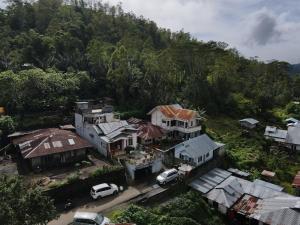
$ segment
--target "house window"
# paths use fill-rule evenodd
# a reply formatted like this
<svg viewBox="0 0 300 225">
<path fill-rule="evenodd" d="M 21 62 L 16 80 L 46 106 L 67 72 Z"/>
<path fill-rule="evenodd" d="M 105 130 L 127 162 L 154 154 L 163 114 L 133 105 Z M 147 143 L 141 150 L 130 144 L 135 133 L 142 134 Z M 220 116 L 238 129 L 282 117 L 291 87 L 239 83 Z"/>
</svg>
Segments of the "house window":
<svg viewBox="0 0 300 225">
<path fill-rule="evenodd" d="M 192 128 L 193 124 L 193 121 L 191 121 L 190 125 Z"/>
<path fill-rule="evenodd" d="M 132 146 L 133 144 L 133 139 L 130 137 L 128 140 L 129 145 Z"/>
<path fill-rule="evenodd" d="M 167 126 L 170 126 L 170 121 L 167 121 Z"/>
<path fill-rule="evenodd" d="M 164 120 L 162 120 L 162 123 L 165 124 L 167 122 Z"/>
<path fill-rule="evenodd" d="M 193 159 L 191 158 L 190 157 L 188 161 L 191 163 L 193 162 Z"/>
<path fill-rule="evenodd" d="M 209 153 L 207 153 L 206 156 L 206 158 L 209 157 Z"/>
<path fill-rule="evenodd" d="M 199 157 L 198 158 L 198 162 L 202 162 L 202 156 L 201 156 Z"/>
</svg>

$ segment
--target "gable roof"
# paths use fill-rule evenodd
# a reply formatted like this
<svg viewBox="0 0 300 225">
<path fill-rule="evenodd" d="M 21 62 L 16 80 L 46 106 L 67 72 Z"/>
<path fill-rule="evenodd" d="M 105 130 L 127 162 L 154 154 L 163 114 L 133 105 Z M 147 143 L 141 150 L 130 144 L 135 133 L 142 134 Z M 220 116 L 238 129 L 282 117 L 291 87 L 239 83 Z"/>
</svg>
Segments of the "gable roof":
<svg viewBox="0 0 300 225">
<path fill-rule="evenodd" d="M 104 135 L 106 135 L 123 127 L 128 125 L 127 121 L 123 120 L 119 121 L 104 123 L 100 123 L 96 125 L 100 128 Z"/>
<path fill-rule="evenodd" d="M 151 115 L 154 111 L 158 110 L 165 116 L 171 119 L 187 120 L 191 120 L 193 118 L 198 117 L 200 116 L 198 112 L 194 110 L 187 109 L 183 109 L 180 105 L 176 104 L 172 105 L 163 105 L 157 106 L 151 110 L 148 114 L 149 115 Z"/>
<path fill-rule="evenodd" d="M 254 125 L 258 123 L 259 123 L 259 121 L 255 119 L 251 118 L 246 118 L 238 121 L 241 122 L 246 122 L 250 124 Z"/>
<path fill-rule="evenodd" d="M 50 128 L 38 130 L 34 132 L 26 134 L 24 136 L 17 138 L 13 140 L 13 144 L 18 145 L 22 154 L 23 158 L 32 158 L 59 153 L 81 149 L 86 148 L 92 147 L 92 145 L 73 132 L 56 128 Z"/>
<path fill-rule="evenodd" d="M 175 150 L 178 151 L 184 151 L 194 158 L 197 158 L 207 153 L 215 150 L 219 148 L 219 146 L 211 139 L 205 134 L 198 136 L 190 139 L 179 144 L 175 146 Z"/>
</svg>

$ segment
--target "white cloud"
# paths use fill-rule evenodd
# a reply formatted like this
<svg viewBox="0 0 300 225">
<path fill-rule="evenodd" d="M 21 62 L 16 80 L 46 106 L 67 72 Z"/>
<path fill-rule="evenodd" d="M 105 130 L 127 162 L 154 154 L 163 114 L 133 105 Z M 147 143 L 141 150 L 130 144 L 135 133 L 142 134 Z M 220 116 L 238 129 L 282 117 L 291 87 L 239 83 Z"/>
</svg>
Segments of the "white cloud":
<svg viewBox="0 0 300 225">
<path fill-rule="evenodd" d="M 300 63 L 300 18 L 298 14 L 300 11 L 300 5 L 297 0 L 289 0 L 285 1 L 275 0 L 120 0 L 107 0 L 111 4 L 116 4 L 121 2 L 125 11 L 130 11 L 134 13 L 138 16 L 142 15 L 143 17 L 148 18 L 156 22 L 160 27 L 169 28 L 173 31 L 177 31 L 183 29 L 199 39 L 207 41 L 209 40 L 224 41 L 237 48 L 244 56 L 259 56 L 262 60 L 276 59 L 288 61 L 292 63 Z"/>
</svg>

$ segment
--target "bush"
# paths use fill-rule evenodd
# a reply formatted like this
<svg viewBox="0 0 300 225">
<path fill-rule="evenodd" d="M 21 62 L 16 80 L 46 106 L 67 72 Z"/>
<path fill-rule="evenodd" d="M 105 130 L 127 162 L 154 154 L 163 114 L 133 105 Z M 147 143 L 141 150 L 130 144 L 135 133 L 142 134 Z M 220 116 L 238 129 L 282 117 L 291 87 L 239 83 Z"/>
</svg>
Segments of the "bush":
<svg viewBox="0 0 300 225">
<path fill-rule="evenodd" d="M 108 173 L 115 171 L 117 171 L 121 169 L 124 169 L 120 166 L 116 166 L 110 167 L 104 166 L 101 168 L 99 168 L 92 172 L 90 176 L 91 177 L 96 177 L 101 176 Z"/>
<path fill-rule="evenodd" d="M 73 183 L 79 180 L 80 178 L 78 173 L 74 173 L 70 175 L 67 177 L 67 182 L 65 183 L 69 184 Z"/>
</svg>

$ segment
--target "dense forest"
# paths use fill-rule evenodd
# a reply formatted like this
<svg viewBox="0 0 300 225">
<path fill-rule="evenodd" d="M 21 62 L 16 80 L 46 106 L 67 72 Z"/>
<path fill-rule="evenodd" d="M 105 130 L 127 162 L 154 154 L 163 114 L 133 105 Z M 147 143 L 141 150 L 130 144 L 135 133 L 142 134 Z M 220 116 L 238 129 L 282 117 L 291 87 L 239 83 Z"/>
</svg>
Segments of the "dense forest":
<svg viewBox="0 0 300 225">
<path fill-rule="evenodd" d="M 158 104 L 178 102 L 192 108 L 205 110 L 211 114 L 225 113 L 230 114 L 238 113 L 258 115 L 276 106 L 284 106 L 292 100 L 300 98 L 300 79 L 297 75 L 289 76 L 289 63 L 276 61 L 265 63 L 254 58 L 248 59 L 244 57 L 235 49 L 231 48 L 225 42 L 203 42 L 192 38 L 190 34 L 182 31 L 176 32 L 160 28 L 153 22 L 123 11 L 121 5 L 111 6 L 100 1 L 96 4 L 90 4 L 82 0 L 73 0 L 66 2 L 59 0 L 42 0 L 30 2 L 19 0 L 9 0 L 7 8 L 0 11 L 0 106 L 4 106 L 9 114 L 13 115 L 50 110 L 56 110 L 62 107 L 68 107 L 77 99 L 97 99 L 104 96 L 114 97 L 117 105 L 126 109 L 137 109 L 144 111 Z"/>
</svg>

